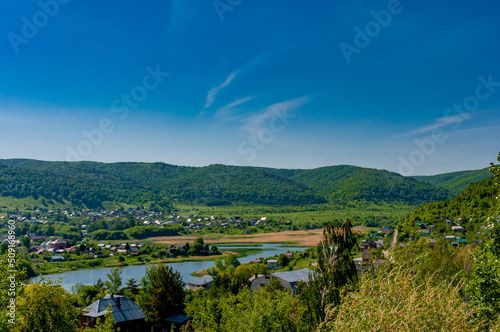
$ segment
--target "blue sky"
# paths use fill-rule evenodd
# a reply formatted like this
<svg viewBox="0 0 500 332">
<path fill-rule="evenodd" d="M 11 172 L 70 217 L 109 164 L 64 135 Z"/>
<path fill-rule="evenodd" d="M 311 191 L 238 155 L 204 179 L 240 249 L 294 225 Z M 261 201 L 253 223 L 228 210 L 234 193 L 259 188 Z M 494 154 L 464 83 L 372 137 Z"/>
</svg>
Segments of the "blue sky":
<svg viewBox="0 0 500 332">
<path fill-rule="evenodd" d="M 394 171 L 407 175 L 430 174 L 486 167 L 500 152 L 500 65 L 498 2 L 442 1 L 438 3 L 419 1 L 344 1 L 254 0 L 83 1 L 51 0 L 14 2 L 1 0 L 0 43 L 0 158 L 29 158 L 46 160 L 159 161 L 180 165 L 202 166 L 216 163 L 287 168 L 312 168 L 330 165 L 348 164 Z"/>
</svg>

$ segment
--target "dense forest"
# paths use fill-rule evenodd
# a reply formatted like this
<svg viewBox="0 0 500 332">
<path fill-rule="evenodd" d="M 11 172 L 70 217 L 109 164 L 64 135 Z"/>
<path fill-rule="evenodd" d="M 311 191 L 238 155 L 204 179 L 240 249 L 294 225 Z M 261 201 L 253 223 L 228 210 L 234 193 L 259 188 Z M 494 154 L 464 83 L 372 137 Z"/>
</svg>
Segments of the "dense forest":
<svg viewBox="0 0 500 332">
<path fill-rule="evenodd" d="M 174 202 L 178 202 L 211 206 L 224 205 L 235 203 L 283 206 L 289 205 L 300 206 L 329 203 L 339 205 L 358 201 L 378 204 L 383 203 L 400 203 L 408 205 L 417 205 L 452 198 L 452 191 L 444 187 L 425 182 L 423 178 L 416 179 L 402 176 L 388 171 L 349 166 L 336 166 L 307 170 L 295 170 L 215 165 L 204 167 L 194 167 L 176 166 L 163 163 L 112 163 L 82 162 L 51 162 L 22 159 L 0 160 L 0 195 L 4 197 L 44 199 L 49 204 L 54 201 L 59 202 L 68 202 L 76 207 L 101 208 L 104 202 L 113 202 L 137 205 L 153 202 L 157 205 L 167 208 Z"/>
</svg>

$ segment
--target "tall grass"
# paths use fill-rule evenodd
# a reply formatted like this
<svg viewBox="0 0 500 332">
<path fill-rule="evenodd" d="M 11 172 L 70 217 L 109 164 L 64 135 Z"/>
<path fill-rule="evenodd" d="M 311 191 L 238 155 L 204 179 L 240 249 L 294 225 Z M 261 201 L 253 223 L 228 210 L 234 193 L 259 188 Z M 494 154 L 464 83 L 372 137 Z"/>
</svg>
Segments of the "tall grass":
<svg viewBox="0 0 500 332">
<path fill-rule="evenodd" d="M 425 282 L 418 282 L 414 269 L 404 269 L 399 267 L 387 272 L 382 272 L 376 277 L 367 277 L 361 282 L 359 292 L 346 294 L 341 305 L 327 310 L 327 317 L 318 330 L 323 331 L 445 331 L 449 332 L 478 331 L 483 331 L 486 325 L 485 321 L 474 318 L 475 310 L 469 310 L 466 303 L 462 298 L 463 282 L 449 283 L 445 281 L 433 282 L 434 275 Z"/>
</svg>

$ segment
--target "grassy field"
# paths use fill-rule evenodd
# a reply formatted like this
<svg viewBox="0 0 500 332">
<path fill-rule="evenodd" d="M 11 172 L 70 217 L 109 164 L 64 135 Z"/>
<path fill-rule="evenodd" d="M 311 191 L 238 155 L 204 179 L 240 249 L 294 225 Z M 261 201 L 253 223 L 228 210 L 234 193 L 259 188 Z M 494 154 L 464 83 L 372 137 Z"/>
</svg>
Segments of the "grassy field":
<svg viewBox="0 0 500 332">
<path fill-rule="evenodd" d="M 358 224 L 362 224 L 363 221 L 375 218 L 386 218 L 396 222 L 404 217 L 415 209 L 416 207 L 402 204 L 396 205 L 381 204 L 379 205 L 374 204 L 346 205 L 342 206 L 330 205 L 325 205 L 297 206 L 261 206 L 257 205 L 239 206 L 220 206 L 214 207 L 183 205 L 176 205 L 176 210 L 182 216 L 186 218 L 195 215 L 200 218 L 214 216 L 229 218 L 237 216 L 247 219 L 265 217 L 269 219 L 290 221 L 297 222 L 324 222 L 337 219 L 342 220 L 349 218 Z"/>
<path fill-rule="evenodd" d="M 203 238 L 205 243 L 216 244 L 229 244 L 236 243 L 240 244 L 281 243 L 285 243 L 289 245 L 302 246 L 316 246 L 323 238 L 323 229 L 317 229 L 315 230 L 308 230 L 288 231 L 272 233 L 261 233 L 246 235 L 226 235 L 222 234 L 204 235 Z M 170 244 L 188 242 L 186 241 L 193 242 L 197 235 L 189 235 L 187 236 L 159 237 L 149 238 L 146 240 L 153 243 Z M 354 230 L 361 233 L 369 232 L 375 228 L 371 228 L 362 226 L 355 226 Z"/>
</svg>

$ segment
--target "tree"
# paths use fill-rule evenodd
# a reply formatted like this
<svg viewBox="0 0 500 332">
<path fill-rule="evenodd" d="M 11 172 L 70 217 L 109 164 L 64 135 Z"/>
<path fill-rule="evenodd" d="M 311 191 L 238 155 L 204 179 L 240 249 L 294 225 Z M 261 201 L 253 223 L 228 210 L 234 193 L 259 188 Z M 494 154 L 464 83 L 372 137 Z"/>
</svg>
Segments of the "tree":
<svg viewBox="0 0 500 332">
<path fill-rule="evenodd" d="M 31 240 L 31 238 L 27 236 L 22 236 L 20 239 L 20 241 L 21 245 L 25 246 L 28 250 L 30 248 Z"/>
<path fill-rule="evenodd" d="M 185 295 L 184 288 L 185 284 L 182 280 L 181 274 L 170 267 L 166 265 L 154 265 L 146 267 L 145 275 L 141 281 L 141 288 L 137 296 L 138 304 L 147 316 L 147 320 L 152 326 L 161 327 L 166 318 L 172 315 L 182 313 L 184 308 L 184 301 Z"/>
<path fill-rule="evenodd" d="M 135 302 L 136 298 L 137 293 L 138 295 L 139 290 L 139 286 L 134 278 L 130 278 L 125 284 L 126 286 L 123 291 L 124 291 L 124 295 L 131 300 Z"/>
<path fill-rule="evenodd" d="M 290 258 L 285 254 L 283 253 L 278 256 L 278 264 L 283 268 L 287 266 L 290 262 Z"/>
<path fill-rule="evenodd" d="M 62 332 L 73 331 L 77 329 L 78 325 L 79 310 L 74 304 L 74 298 L 60 285 L 60 281 L 54 281 L 43 279 L 38 283 L 34 283 L 29 285 L 25 288 L 24 293 L 17 299 L 17 321 L 15 331 L 20 332 L 30 332 L 34 331 L 45 332 Z"/>
<path fill-rule="evenodd" d="M 87 327 L 82 331 L 85 332 L 119 332 L 120 328 L 115 329 L 112 314 L 112 308 L 110 303 L 107 309 L 107 313 L 104 315 L 104 319 L 101 319 L 101 317 L 97 318 L 96 324 L 94 328 L 88 327 Z"/>
<path fill-rule="evenodd" d="M 357 237 L 352 231 L 352 225 L 350 219 L 342 221 L 329 222 L 325 224 L 323 234 L 324 240 L 319 243 L 317 247 L 318 257 L 318 269 L 313 278 L 309 283 L 305 284 L 300 287 L 299 297 L 302 303 L 311 308 L 304 319 L 316 324 L 320 323 L 325 318 L 325 310 L 328 305 L 338 305 L 341 301 L 342 289 L 348 285 L 355 285 L 358 280 L 357 271 L 353 259 L 352 251 L 357 245 Z"/>
<path fill-rule="evenodd" d="M 122 277 L 121 275 L 123 271 L 120 269 L 116 267 L 117 268 L 111 268 L 110 272 L 111 273 L 107 274 L 108 279 L 105 283 L 107 290 L 112 294 L 119 294 L 122 284 Z"/>
</svg>

